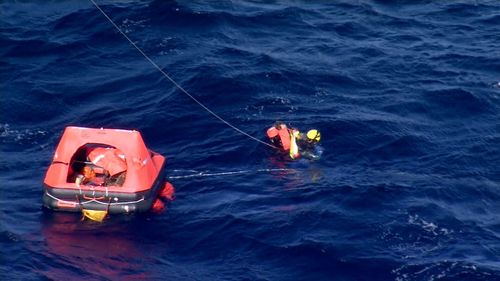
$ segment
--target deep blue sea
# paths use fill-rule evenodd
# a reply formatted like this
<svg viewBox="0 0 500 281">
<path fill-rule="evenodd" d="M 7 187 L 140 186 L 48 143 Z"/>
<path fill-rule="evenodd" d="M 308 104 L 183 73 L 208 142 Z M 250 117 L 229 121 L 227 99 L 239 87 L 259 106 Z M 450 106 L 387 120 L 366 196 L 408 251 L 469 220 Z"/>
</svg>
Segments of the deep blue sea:
<svg viewBox="0 0 500 281">
<path fill-rule="evenodd" d="M 324 153 L 319 161 L 290 161 L 272 149 L 234 130 L 207 112 L 165 78 L 124 38 L 90 1 L 1 1 L 0 6 L 0 88 L 1 98 L 0 131 L 0 280 L 237 280 L 500 280 L 500 1 L 472 0 L 442 1 L 366 0 L 314 1 L 97 1 L 128 37 L 181 86 L 221 118 L 259 140 L 266 141 L 265 130 L 278 119 L 303 131 L 313 128 L 321 130 Z M 149 148 L 166 156 L 169 181 L 177 188 L 176 198 L 160 214 L 113 215 L 103 223 L 80 221 L 80 215 L 46 211 L 42 206 L 42 189 L 45 173 L 64 128 L 69 125 L 140 130 Z"/>
</svg>

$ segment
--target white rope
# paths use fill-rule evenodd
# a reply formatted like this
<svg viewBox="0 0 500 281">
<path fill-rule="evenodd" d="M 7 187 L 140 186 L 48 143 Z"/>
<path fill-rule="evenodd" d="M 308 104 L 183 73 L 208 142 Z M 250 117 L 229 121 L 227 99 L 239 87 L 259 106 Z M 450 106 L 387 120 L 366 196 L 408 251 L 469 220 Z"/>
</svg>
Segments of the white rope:
<svg viewBox="0 0 500 281">
<path fill-rule="evenodd" d="M 260 143 L 271 147 L 276 148 L 275 146 L 260 140 L 245 132 L 231 124 L 227 121 L 211 110 L 203 104 L 197 99 L 189 93 L 179 84 L 160 68 L 150 57 L 146 55 L 144 51 L 133 42 L 118 26 L 101 8 L 94 0 L 89 0 L 106 18 L 118 31 L 120 33 L 124 36 L 133 47 L 143 55 L 145 59 L 149 61 L 157 70 L 180 90 L 208 112 L 225 124 L 240 133 Z"/>
<path fill-rule="evenodd" d="M 220 176 L 224 176 L 242 174 L 250 173 L 267 172 L 283 172 L 296 171 L 292 169 L 281 168 L 277 168 L 275 169 L 269 169 L 247 170 L 236 171 L 222 172 L 217 172 L 213 173 L 209 172 L 199 172 L 192 174 L 176 176 L 169 176 L 168 179 L 180 179 L 198 177 L 207 177 Z"/>
</svg>

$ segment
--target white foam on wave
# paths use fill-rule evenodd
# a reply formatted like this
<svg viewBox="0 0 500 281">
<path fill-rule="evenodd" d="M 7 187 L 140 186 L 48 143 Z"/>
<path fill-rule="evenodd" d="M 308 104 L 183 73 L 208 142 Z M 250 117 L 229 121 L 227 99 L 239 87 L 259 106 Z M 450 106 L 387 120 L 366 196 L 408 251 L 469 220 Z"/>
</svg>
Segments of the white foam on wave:
<svg viewBox="0 0 500 281">
<path fill-rule="evenodd" d="M 441 235 L 447 235 L 453 232 L 451 231 L 446 228 L 440 227 L 436 224 L 432 222 L 429 222 L 421 218 L 417 215 L 409 215 L 408 219 L 408 223 L 419 226 L 421 226 L 424 231 L 431 233 L 436 236 Z"/>
<path fill-rule="evenodd" d="M 426 264 L 405 264 L 396 269 L 392 270 L 392 273 L 396 275 L 395 281 L 425 280 L 433 281 L 438 280 L 461 280 L 459 276 L 474 276 L 477 271 L 477 267 L 473 264 L 455 261 L 445 260 Z M 486 272 L 480 272 L 483 277 L 491 276 Z"/>
<path fill-rule="evenodd" d="M 0 139 L 2 143 L 19 143 L 38 144 L 38 139 L 48 134 L 48 132 L 44 130 L 38 129 L 24 129 L 20 130 L 16 129 L 12 129 L 9 124 L 5 123 L 6 124 L 0 124 Z"/>
<path fill-rule="evenodd" d="M 134 20 L 127 18 L 123 20 L 120 26 L 124 33 L 128 34 L 132 32 L 134 32 L 138 29 L 147 27 L 146 26 L 146 20 Z"/>
</svg>

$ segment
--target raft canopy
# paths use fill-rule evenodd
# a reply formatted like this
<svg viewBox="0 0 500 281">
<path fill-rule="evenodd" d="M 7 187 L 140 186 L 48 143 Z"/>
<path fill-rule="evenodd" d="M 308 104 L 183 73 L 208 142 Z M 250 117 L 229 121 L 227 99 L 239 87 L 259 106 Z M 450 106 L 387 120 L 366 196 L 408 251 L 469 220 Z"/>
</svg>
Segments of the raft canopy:
<svg viewBox="0 0 500 281">
<path fill-rule="evenodd" d="M 142 137 L 138 131 L 132 130 L 110 129 L 101 129 L 77 127 L 70 126 L 66 128 L 57 147 L 53 160 L 50 166 L 45 179 L 46 184 L 54 187 L 63 186 L 75 188 L 74 175 L 84 165 L 90 148 L 100 147 L 107 148 L 115 148 L 121 151 L 125 156 L 126 170 L 126 177 L 122 187 L 118 187 L 123 191 L 136 191 L 148 189 L 152 186 L 159 173 L 164 161 L 164 157 L 147 149 Z"/>
</svg>

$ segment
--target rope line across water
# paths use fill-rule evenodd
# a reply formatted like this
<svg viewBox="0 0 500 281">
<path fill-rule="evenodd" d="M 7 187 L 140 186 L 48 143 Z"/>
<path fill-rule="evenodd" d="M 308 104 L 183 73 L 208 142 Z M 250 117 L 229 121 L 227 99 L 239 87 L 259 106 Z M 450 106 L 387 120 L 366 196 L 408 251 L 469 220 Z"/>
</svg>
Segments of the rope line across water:
<svg viewBox="0 0 500 281">
<path fill-rule="evenodd" d="M 195 102 L 204 109 L 216 118 L 238 132 L 260 143 L 268 146 L 274 148 L 278 148 L 273 145 L 256 138 L 233 125 L 227 121 L 211 110 L 202 103 L 192 95 L 173 79 L 165 72 L 136 44 L 122 31 L 119 27 L 103 10 L 94 0 L 89 0 L 116 29 L 140 54 L 148 61 L 165 77 L 181 91 Z"/>
<path fill-rule="evenodd" d="M 252 173 L 267 172 L 283 172 L 296 171 L 293 169 L 280 168 L 276 168 L 274 169 L 268 169 L 246 170 L 235 171 L 223 172 L 196 172 L 191 174 L 175 176 L 169 176 L 168 179 L 180 179 L 198 177 L 207 177 L 222 176 L 235 175 Z"/>
</svg>

